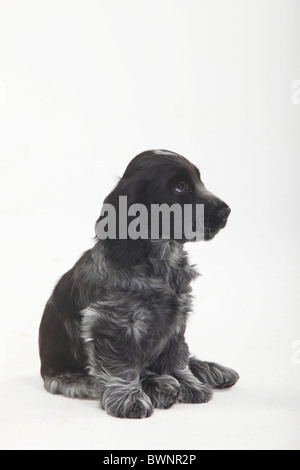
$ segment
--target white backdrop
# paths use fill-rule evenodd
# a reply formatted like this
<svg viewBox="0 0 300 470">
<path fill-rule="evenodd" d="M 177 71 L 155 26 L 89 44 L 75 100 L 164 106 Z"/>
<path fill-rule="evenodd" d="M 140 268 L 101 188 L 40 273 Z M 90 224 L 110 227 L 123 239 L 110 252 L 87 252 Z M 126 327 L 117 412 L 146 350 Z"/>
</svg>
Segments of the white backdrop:
<svg viewBox="0 0 300 470">
<path fill-rule="evenodd" d="M 296 80 L 300 80 L 300 3 L 296 0 L 84 0 L 5 0 L 0 4 L 0 45 L 1 279 L 0 350 L 0 447 L 7 448 L 183 449 L 299 448 L 300 415 L 299 226 L 300 196 L 299 190 L 300 106 Z M 103 200 L 124 170 L 130 159 L 140 152 L 152 148 L 165 148 L 182 154 L 199 166 L 206 186 L 229 204 L 233 210 L 227 228 L 210 243 L 189 247 L 191 257 L 203 275 L 194 285 L 195 308 L 189 322 L 187 336 L 192 354 L 228 365 L 239 371 L 241 379 L 234 389 L 217 393 L 208 405 L 176 405 L 168 411 L 157 410 L 148 420 L 120 420 L 109 417 L 93 402 L 67 399 L 45 393 L 40 379 L 37 342 L 38 328 L 44 305 L 56 281 L 93 242 L 94 226 Z"/>
</svg>

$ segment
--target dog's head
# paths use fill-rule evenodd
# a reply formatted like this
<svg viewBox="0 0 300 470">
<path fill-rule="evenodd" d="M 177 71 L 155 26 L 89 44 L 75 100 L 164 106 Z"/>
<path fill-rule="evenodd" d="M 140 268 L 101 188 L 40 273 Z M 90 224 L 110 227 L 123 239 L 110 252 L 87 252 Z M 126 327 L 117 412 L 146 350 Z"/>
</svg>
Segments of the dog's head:
<svg viewBox="0 0 300 470">
<path fill-rule="evenodd" d="M 202 239 L 210 240 L 225 226 L 230 212 L 228 205 L 206 189 L 202 181 L 198 168 L 181 155 L 167 150 L 152 150 L 141 153 L 130 162 L 118 184 L 105 200 L 103 210 L 96 226 L 107 218 L 107 207 L 112 206 L 115 210 L 115 224 L 112 231 L 107 230 L 107 238 L 103 241 L 112 258 L 125 266 L 139 263 L 151 251 L 151 239 L 160 238 L 176 239 L 181 243 L 197 240 L 197 230 L 202 229 Z M 169 216 L 168 235 L 164 231 L 163 211 L 159 211 L 158 218 L 153 216 L 158 213 L 153 209 L 158 208 L 169 208 L 166 212 Z M 202 224 L 198 225 L 199 212 L 195 209 L 201 205 L 204 210 Z M 185 216 L 187 207 L 190 208 L 189 217 Z M 136 228 L 134 234 L 129 229 Z M 175 208 L 176 205 L 176 210 L 170 212 L 170 208 Z M 105 222 L 113 221 L 108 218 Z M 96 229 L 99 238 L 105 238 L 100 236 Z M 129 209 L 128 214 L 123 213 Z M 122 223 L 126 225 L 125 229 Z"/>
</svg>

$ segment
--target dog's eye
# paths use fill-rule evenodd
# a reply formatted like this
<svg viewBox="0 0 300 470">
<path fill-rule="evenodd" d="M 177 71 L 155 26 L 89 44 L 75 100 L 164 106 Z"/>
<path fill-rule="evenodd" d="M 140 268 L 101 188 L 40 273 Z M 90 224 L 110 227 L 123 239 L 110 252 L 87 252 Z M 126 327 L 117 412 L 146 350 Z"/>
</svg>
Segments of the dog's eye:
<svg viewBox="0 0 300 470">
<path fill-rule="evenodd" d="M 183 182 L 182 182 L 178 184 L 175 189 L 176 192 L 180 193 L 184 192 L 187 188 L 186 184 Z"/>
</svg>

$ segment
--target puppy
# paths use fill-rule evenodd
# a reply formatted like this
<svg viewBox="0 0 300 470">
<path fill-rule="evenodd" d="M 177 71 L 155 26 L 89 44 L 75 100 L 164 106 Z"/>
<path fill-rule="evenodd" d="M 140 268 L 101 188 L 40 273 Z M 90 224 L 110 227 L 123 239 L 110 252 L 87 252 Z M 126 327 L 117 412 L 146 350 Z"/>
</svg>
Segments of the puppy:
<svg viewBox="0 0 300 470">
<path fill-rule="evenodd" d="M 225 226 L 230 212 L 229 206 L 208 191 L 202 182 L 198 168 L 182 156 L 173 152 L 162 150 L 154 150 L 141 153 L 130 162 L 122 178 L 104 202 L 114 207 L 116 219 L 112 236 L 97 237 L 94 247 L 84 253 L 74 266 L 59 281 L 46 305 L 39 329 L 39 344 L 42 375 L 45 387 L 49 392 L 72 397 L 97 399 L 104 410 L 110 415 L 121 418 L 144 418 L 150 416 L 155 408 L 168 408 L 178 401 L 185 403 L 205 403 L 211 399 L 213 390 L 230 387 L 235 384 L 239 377 L 232 369 L 191 357 L 184 337 L 187 317 L 191 307 L 191 281 L 196 278 L 197 272 L 189 263 L 184 247 L 185 241 L 190 241 L 183 232 L 175 238 L 175 217 L 171 220 L 169 237 L 164 237 L 160 229 L 156 238 L 151 237 L 151 216 L 147 222 L 146 236 L 128 237 L 121 226 L 120 215 L 127 225 L 133 220 L 132 215 L 126 219 L 121 209 L 120 196 L 126 196 L 128 205 L 142 204 L 150 213 L 153 205 L 176 205 L 183 209 L 188 203 L 192 208 L 189 229 L 195 228 L 197 220 L 195 208 L 200 205 L 204 206 L 203 240 L 210 240 Z M 102 210 L 97 226 L 103 222 L 105 214 Z"/>
</svg>

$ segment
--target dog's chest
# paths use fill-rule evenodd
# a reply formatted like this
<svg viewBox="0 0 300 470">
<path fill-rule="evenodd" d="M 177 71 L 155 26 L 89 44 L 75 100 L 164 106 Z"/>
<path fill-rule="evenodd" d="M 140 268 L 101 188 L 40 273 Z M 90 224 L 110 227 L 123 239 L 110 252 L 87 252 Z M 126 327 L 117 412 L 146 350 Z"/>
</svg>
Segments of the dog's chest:
<svg viewBox="0 0 300 470">
<path fill-rule="evenodd" d="M 191 282 L 198 274 L 194 268 L 188 264 L 186 257 L 177 255 L 158 259 L 151 260 L 152 273 L 148 280 L 151 293 L 149 297 L 148 308 L 151 317 L 155 319 L 155 329 L 161 329 L 166 333 L 172 334 L 176 331 L 181 330 L 185 324 L 186 317 L 191 307 Z"/>
<path fill-rule="evenodd" d="M 153 277 L 159 280 L 163 286 L 172 290 L 177 294 L 188 294 L 191 290 L 190 282 L 198 276 L 198 273 L 194 267 L 189 264 L 186 253 L 182 250 L 176 249 L 178 250 L 170 250 L 160 257 L 150 259 L 151 268 Z"/>
<path fill-rule="evenodd" d="M 93 329 L 94 333 L 83 333 L 87 337 L 96 336 L 100 339 L 105 334 L 112 334 L 112 340 L 119 338 L 127 341 L 132 351 L 136 351 L 136 355 L 141 359 L 144 364 L 150 364 L 160 353 L 171 336 L 184 333 L 187 315 L 191 308 L 191 282 L 198 274 L 194 268 L 188 264 L 187 257 L 178 252 L 169 256 L 149 258 L 149 263 L 137 266 L 134 270 L 127 273 L 115 272 L 109 276 L 110 282 L 103 284 L 98 299 L 84 314 L 84 325 L 88 325 L 88 330 Z"/>
<path fill-rule="evenodd" d="M 191 308 L 192 297 L 191 294 L 191 282 L 197 275 L 196 271 L 187 263 L 173 264 L 170 259 L 165 260 L 159 260 L 156 265 L 153 259 L 153 267 L 152 274 L 147 279 L 147 285 L 148 291 L 140 291 L 140 298 L 142 301 L 140 305 L 141 318 L 137 312 L 136 321 L 133 325 L 141 331 L 141 336 L 136 336 L 140 343 L 145 366 L 151 364 L 160 354 L 171 337 L 183 334 L 185 330 L 187 316 Z"/>
</svg>

